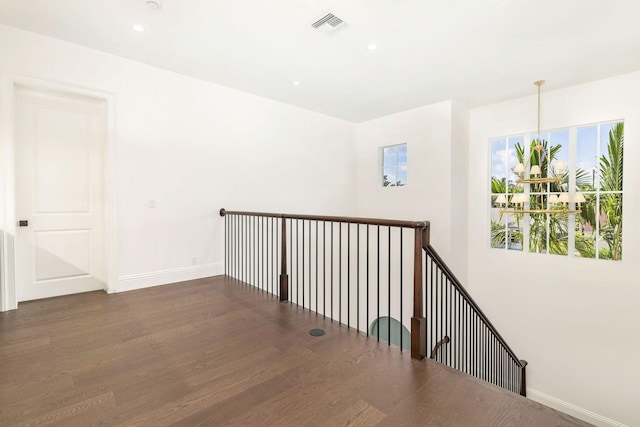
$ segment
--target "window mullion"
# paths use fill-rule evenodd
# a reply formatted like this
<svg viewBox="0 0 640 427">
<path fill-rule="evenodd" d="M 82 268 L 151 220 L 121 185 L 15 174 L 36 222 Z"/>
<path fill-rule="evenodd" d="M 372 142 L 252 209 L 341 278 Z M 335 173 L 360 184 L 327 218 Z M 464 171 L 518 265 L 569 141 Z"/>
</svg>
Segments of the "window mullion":
<svg viewBox="0 0 640 427">
<path fill-rule="evenodd" d="M 595 259 L 599 259 L 600 233 L 600 182 L 601 178 L 599 169 L 596 172 L 596 184 L 594 189 L 596 196 L 595 219 L 595 237 L 594 241 L 595 249 Z M 600 157 L 601 159 L 601 140 L 600 135 L 601 129 L 601 125 L 596 126 L 596 168 L 598 168 Z"/>
<path fill-rule="evenodd" d="M 527 214 L 523 214 L 523 252 L 530 252 L 530 235 L 531 219 L 530 214 L 526 213 Z M 524 158 L 523 158 L 525 165 L 525 176 L 528 176 L 530 169 L 530 142 L 532 138 L 530 134 L 525 134 L 523 146 L 524 146 Z M 523 184 L 523 193 L 525 194 L 527 202 L 524 206 L 527 208 L 529 207 L 530 195 L 530 184 Z"/>
<path fill-rule="evenodd" d="M 569 181 L 569 189 L 570 196 L 573 201 L 573 195 L 577 190 L 576 174 L 577 172 L 577 127 L 571 127 L 569 131 L 569 154 L 568 159 Z M 577 218 L 578 214 L 575 215 L 567 215 L 567 230 L 568 234 L 567 249 L 569 257 L 575 257 L 575 239 Z"/>
</svg>

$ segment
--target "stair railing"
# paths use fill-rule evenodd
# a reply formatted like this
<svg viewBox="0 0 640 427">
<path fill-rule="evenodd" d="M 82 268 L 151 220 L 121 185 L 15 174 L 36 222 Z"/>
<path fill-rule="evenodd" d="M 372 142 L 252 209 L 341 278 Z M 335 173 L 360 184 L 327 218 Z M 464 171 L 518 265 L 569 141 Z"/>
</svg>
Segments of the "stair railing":
<svg viewBox="0 0 640 427">
<path fill-rule="evenodd" d="M 428 221 L 407 221 L 367 218 L 230 211 L 221 208 L 220 215 L 225 218 L 225 274 L 288 302 L 388 343 L 411 351 L 412 358 L 421 359 L 427 356 L 452 367 L 523 395 L 526 389 L 525 361 L 519 360 L 430 244 L 429 239 L 430 225 Z"/>
<path fill-rule="evenodd" d="M 225 218 L 225 271 L 227 275 L 277 296 L 282 301 L 287 301 L 375 337 L 404 349 L 410 349 L 412 357 L 419 359 L 426 357 L 425 326 L 423 300 L 423 247 L 429 243 L 429 222 L 331 216 L 301 215 L 232 211 L 221 209 L 219 214 Z M 410 325 L 410 334 L 404 325 Z"/>
<path fill-rule="evenodd" d="M 526 368 L 527 362 L 518 358 L 487 317 L 461 284 L 432 246 L 428 245 L 424 247 L 426 255 L 425 264 L 425 307 L 427 315 L 427 326 L 425 330 L 427 347 L 432 349 L 430 358 L 466 373 L 525 396 L 526 392 Z"/>
</svg>

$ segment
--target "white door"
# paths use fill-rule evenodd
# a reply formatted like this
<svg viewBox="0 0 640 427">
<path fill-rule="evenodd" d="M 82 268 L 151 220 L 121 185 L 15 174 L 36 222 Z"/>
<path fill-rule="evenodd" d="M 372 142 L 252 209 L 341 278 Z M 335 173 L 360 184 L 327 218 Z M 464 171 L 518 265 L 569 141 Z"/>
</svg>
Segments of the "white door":
<svg viewBox="0 0 640 427">
<path fill-rule="evenodd" d="M 15 94 L 15 159 L 16 219 L 29 222 L 17 227 L 15 244 L 16 264 L 16 288 L 18 301 L 22 301 L 96 290 L 106 288 L 106 274 L 104 242 L 103 161 L 106 121 L 106 104 L 97 100 L 17 87 Z"/>
</svg>

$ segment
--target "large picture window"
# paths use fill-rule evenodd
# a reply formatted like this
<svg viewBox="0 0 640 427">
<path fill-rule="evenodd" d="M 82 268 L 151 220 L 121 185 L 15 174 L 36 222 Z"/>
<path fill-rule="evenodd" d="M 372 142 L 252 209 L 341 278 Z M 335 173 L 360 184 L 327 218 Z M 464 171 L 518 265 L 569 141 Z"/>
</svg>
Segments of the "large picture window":
<svg viewBox="0 0 640 427">
<path fill-rule="evenodd" d="M 622 227 L 624 122 L 609 122 L 604 123 L 543 132 L 539 135 L 547 159 L 540 166 L 544 172 L 553 163 L 561 161 L 569 165 L 560 182 L 547 185 L 517 185 L 518 176 L 514 171 L 515 165 L 526 163 L 532 158 L 537 134 L 528 134 L 492 139 L 491 144 L 491 247 L 502 249 L 576 257 L 615 260 L 622 260 Z M 525 201 L 525 209 L 553 209 L 553 202 L 563 191 L 573 195 L 581 192 L 585 201 L 579 205 L 569 201 L 570 208 L 581 210 L 576 214 L 532 213 L 501 213 L 500 202 L 511 199 L 515 196 Z"/>
</svg>

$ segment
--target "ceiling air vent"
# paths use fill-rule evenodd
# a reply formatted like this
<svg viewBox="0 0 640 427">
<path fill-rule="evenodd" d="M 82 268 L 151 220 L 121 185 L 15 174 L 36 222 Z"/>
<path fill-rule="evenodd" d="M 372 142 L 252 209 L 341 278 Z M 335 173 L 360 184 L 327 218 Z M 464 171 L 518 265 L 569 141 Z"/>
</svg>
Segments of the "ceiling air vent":
<svg viewBox="0 0 640 427">
<path fill-rule="evenodd" d="M 329 34 L 334 32 L 340 28 L 345 26 L 346 24 L 343 20 L 331 13 L 329 13 L 324 16 L 312 24 L 312 27 L 316 28 L 321 32 L 325 34 Z"/>
</svg>

